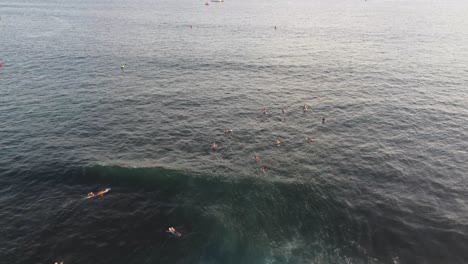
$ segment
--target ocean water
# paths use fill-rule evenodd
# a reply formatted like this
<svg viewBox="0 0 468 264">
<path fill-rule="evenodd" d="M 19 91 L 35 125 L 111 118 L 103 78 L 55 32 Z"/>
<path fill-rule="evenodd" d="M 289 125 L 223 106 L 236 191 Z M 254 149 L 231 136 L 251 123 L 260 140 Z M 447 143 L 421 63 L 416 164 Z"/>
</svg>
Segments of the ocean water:
<svg viewBox="0 0 468 264">
<path fill-rule="evenodd" d="M 0 91 L 0 263 L 180 263 L 260 264 L 265 263 L 327 263 L 451 264 L 468 262 L 468 1 L 456 0 L 441 1 L 259 0 L 225 0 L 224 4 L 194 0 L 102 0 L 0 0 Z M 111 186 L 110 194 L 96 199 L 85 199 L 87 193 Z M 183 234 L 180 238 L 171 237 L 165 230 L 172 225 Z M 220 146 L 213 152 L 209 146 L 214 141 Z M 225 128 L 234 129 L 232 134 L 223 134 Z M 255 154 L 262 159 L 261 165 L 254 161 Z M 308 112 L 301 111 L 304 104 L 309 106 Z M 305 137 L 311 137 L 316 141 L 307 143 Z M 282 146 L 274 146 L 277 138 Z"/>
</svg>

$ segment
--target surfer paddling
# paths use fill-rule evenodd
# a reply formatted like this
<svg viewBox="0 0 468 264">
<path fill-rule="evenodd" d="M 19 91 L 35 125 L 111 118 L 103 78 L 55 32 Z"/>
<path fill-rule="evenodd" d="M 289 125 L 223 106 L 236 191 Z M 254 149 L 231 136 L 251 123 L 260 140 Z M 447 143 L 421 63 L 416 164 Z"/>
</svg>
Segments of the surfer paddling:
<svg viewBox="0 0 468 264">
<path fill-rule="evenodd" d="M 182 234 L 177 231 L 176 230 L 174 227 L 169 227 L 168 230 L 165 231 L 177 237 L 181 237 Z"/>
<path fill-rule="evenodd" d="M 89 193 L 87 198 L 92 198 L 101 196 L 101 197 L 103 196 L 111 190 L 110 188 L 106 188 L 106 189 L 100 191 L 96 193 L 92 192 Z"/>
</svg>

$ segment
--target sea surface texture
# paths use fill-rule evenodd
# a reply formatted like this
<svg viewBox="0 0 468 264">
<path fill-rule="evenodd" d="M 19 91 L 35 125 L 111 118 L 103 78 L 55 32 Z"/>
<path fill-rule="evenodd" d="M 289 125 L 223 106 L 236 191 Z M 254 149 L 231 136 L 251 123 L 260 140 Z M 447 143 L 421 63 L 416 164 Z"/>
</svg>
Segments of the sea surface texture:
<svg viewBox="0 0 468 264">
<path fill-rule="evenodd" d="M 190 264 L 384 264 L 468 264 L 468 1 L 302 0 L 226 0 L 222 3 L 188 0 L 0 0 L 0 125 L 0 263 L 50 264 L 60 260 L 67 264 L 185 263 Z M 87 193 L 112 188 L 104 197 L 86 199 Z M 172 226 L 183 235 L 177 238 L 165 231 Z M 214 151 L 209 147 L 214 141 L 219 146 Z M 224 129 L 233 129 L 233 134 L 223 134 Z"/>
</svg>

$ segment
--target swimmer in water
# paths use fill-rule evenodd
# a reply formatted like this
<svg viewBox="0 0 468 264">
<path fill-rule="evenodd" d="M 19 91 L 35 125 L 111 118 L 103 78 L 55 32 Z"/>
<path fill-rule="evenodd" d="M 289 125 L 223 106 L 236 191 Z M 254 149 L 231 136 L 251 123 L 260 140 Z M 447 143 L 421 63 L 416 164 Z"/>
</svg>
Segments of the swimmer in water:
<svg viewBox="0 0 468 264">
<path fill-rule="evenodd" d="M 308 106 L 305 104 L 304 103 L 303 110 L 303 111 L 307 111 L 308 110 Z"/>
<path fill-rule="evenodd" d="M 231 129 L 224 129 L 224 133 L 226 134 L 230 134 L 234 131 Z"/>
<path fill-rule="evenodd" d="M 257 161 L 259 163 L 261 163 L 262 162 L 259 156 L 257 155 L 256 154 L 254 158 L 256 162 Z"/>
<path fill-rule="evenodd" d="M 325 117 L 322 118 L 322 122 L 324 125 L 325 121 Z"/>
<path fill-rule="evenodd" d="M 125 64 L 121 64 L 120 67 L 123 73 L 125 67 L 127 66 Z"/>
<path fill-rule="evenodd" d="M 285 108 L 282 108 L 282 114 L 285 114 Z"/>
<path fill-rule="evenodd" d="M 276 146 L 280 146 L 281 143 L 280 140 L 276 140 L 275 143 Z"/>
<path fill-rule="evenodd" d="M 265 108 L 263 108 L 262 111 L 262 113 L 266 114 L 267 113 L 267 109 Z"/>
<path fill-rule="evenodd" d="M 214 150 L 219 146 L 214 142 L 211 144 L 211 149 Z"/>
<path fill-rule="evenodd" d="M 92 192 L 91 191 L 88 195 L 89 198 L 94 197 L 97 195 Z"/>
<path fill-rule="evenodd" d="M 311 138 L 309 137 L 308 137 L 306 137 L 307 142 L 311 143 L 315 141 Z"/>
<path fill-rule="evenodd" d="M 265 172 L 266 174 L 266 171 L 264 167 L 261 167 L 260 170 L 260 172 L 264 174 Z"/>
</svg>

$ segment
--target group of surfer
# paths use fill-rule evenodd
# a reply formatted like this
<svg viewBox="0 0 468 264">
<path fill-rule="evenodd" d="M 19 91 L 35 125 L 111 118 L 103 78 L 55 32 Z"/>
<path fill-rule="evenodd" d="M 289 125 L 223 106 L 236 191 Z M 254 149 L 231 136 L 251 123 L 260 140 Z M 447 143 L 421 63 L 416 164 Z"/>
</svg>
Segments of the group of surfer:
<svg viewBox="0 0 468 264">
<path fill-rule="evenodd" d="M 212 142 L 210 149 L 214 151 L 218 148 L 218 144 L 216 142 Z M 260 164 L 262 162 L 261 158 L 257 155 L 255 155 L 254 158 L 255 161 Z M 233 133 L 233 129 L 224 129 L 224 134 L 231 134 Z M 314 139 L 310 137 L 306 137 L 306 142 L 311 143 L 315 142 L 315 140 Z M 275 139 L 275 143 L 274 143 L 277 147 L 281 146 L 281 141 L 277 139 Z M 308 107 L 305 103 L 302 107 L 302 108 L 304 112 L 308 111 Z M 260 172 L 262 173 L 266 173 L 266 170 L 264 166 L 260 167 Z M 267 108 L 262 108 L 262 110 L 261 110 L 263 114 L 267 114 L 268 112 Z M 286 112 L 285 108 L 282 108 L 281 111 L 284 116 Z M 325 117 L 322 117 L 322 122 L 324 125 L 325 121 Z M 285 121 L 286 119 L 287 118 L 283 117 L 282 121 Z"/>
</svg>

